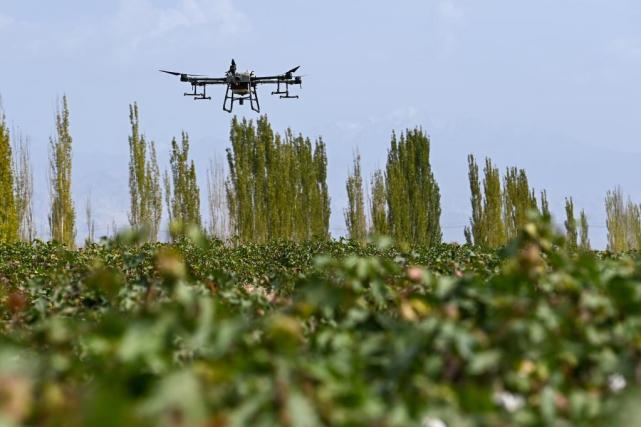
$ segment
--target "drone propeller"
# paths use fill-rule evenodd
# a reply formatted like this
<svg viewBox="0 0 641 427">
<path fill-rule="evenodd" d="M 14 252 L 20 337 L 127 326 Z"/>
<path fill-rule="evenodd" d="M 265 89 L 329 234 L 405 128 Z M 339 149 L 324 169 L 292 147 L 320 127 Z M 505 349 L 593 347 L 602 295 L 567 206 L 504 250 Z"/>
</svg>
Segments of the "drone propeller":
<svg viewBox="0 0 641 427">
<path fill-rule="evenodd" d="M 285 73 L 286 78 L 291 79 L 294 72 L 295 73 L 300 67 L 301 66 L 297 66 L 293 68 Z"/>
<path fill-rule="evenodd" d="M 204 75 L 188 74 L 177 72 L 170 71 L 164 70 L 158 70 L 161 72 L 176 76 L 180 76 L 199 77 L 207 77 Z"/>
</svg>

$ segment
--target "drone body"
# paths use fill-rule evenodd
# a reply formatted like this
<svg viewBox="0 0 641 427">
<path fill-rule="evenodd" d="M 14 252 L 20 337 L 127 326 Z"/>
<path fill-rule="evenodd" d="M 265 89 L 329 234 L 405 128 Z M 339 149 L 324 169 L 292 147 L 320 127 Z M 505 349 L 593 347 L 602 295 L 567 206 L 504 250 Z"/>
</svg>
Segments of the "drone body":
<svg viewBox="0 0 641 427">
<path fill-rule="evenodd" d="M 227 87 L 223 104 L 223 110 L 231 113 L 235 102 L 241 105 L 248 100 L 252 109 L 256 112 L 260 112 L 260 107 L 256 87 L 261 84 L 276 84 L 276 89 L 271 95 L 279 95 L 281 99 L 290 99 L 299 97 L 290 95 L 289 88 L 293 84 L 302 87 L 302 77 L 293 75 L 299 68 L 299 66 L 279 75 L 259 77 L 252 72 L 237 72 L 236 62 L 232 59 L 231 65 L 224 77 L 215 78 L 163 70 L 159 71 L 180 77 L 180 81 L 191 83 L 193 91 L 183 95 L 193 97 L 194 100 L 210 100 L 206 93 L 207 85 L 226 85 Z"/>
</svg>

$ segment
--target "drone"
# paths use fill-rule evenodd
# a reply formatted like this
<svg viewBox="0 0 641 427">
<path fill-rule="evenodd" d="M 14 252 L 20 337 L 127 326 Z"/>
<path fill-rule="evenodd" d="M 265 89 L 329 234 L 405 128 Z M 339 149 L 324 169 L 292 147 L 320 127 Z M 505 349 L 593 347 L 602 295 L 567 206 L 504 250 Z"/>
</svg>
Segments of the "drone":
<svg viewBox="0 0 641 427">
<path fill-rule="evenodd" d="M 293 75 L 301 66 L 295 67 L 284 73 L 279 75 L 259 77 L 255 75 L 253 71 L 239 72 L 233 58 L 229 70 L 225 73 L 225 77 L 210 77 L 163 70 L 161 72 L 180 77 L 180 81 L 190 83 L 194 91 L 183 94 L 184 96 L 193 97 L 194 100 L 211 100 L 206 91 L 208 85 L 227 85 L 223 106 L 224 111 L 231 113 L 235 102 L 243 106 L 245 101 L 249 101 L 251 109 L 260 114 L 260 106 L 256 87 L 261 84 L 276 84 L 276 90 L 271 92 L 272 95 L 279 95 L 281 99 L 298 99 L 299 95 L 290 95 L 289 88 L 293 85 L 297 85 L 302 89 L 302 77 Z"/>
</svg>

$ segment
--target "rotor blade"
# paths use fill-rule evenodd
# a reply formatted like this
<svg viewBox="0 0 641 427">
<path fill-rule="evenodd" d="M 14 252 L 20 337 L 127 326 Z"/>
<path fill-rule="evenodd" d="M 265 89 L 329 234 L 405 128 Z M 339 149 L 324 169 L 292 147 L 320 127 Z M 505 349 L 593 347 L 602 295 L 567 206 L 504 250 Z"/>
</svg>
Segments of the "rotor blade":
<svg viewBox="0 0 641 427">
<path fill-rule="evenodd" d="M 172 75 L 178 76 L 193 77 L 206 77 L 206 75 L 202 75 L 190 74 L 176 72 L 163 70 L 158 70 L 161 72 L 166 73 Z"/>
<path fill-rule="evenodd" d="M 292 74 L 296 72 L 300 67 L 301 66 L 296 66 L 296 67 L 286 72 L 288 73 L 285 74 Z"/>
</svg>

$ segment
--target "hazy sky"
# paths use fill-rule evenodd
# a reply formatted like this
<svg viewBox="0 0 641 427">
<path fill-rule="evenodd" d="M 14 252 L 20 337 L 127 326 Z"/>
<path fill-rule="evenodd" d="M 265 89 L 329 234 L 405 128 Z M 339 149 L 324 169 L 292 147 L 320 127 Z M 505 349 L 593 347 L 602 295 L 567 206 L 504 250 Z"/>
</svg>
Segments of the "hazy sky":
<svg viewBox="0 0 641 427">
<path fill-rule="evenodd" d="M 585 208 L 592 226 L 592 242 L 601 247 L 605 242 L 603 198 L 607 190 L 618 185 L 637 202 L 641 202 L 641 144 L 641 2 L 630 0 L 495 0 L 347 1 L 115 0 L 110 2 L 3 0 L 0 4 L 0 93 L 9 122 L 30 137 L 36 172 L 36 204 L 40 234 L 47 237 L 47 140 L 53 132 L 56 99 L 64 93 L 69 97 L 74 141 L 74 195 L 78 210 L 79 236 L 85 235 L 84 204 L 90 194 L 97 214 L 99 234 L 110 224 L 127 224 L 128 103 L 139 102 L 144 133 L 158 144 L 163 166 L 167 163 L 169 141 L 183 130 L 188 131 L 203 181 L 208 158 L 224 156 L 231 116 L 221 110 L 223 88 L 211 91 L 213 102 L 195 102 L 181 96 L 185 88 L 177 80 L 157 72 L 158 68 L 222 75 L 233 56 L 241 69 L 251 69 L 260 74 L 282 72 L 298 64 L 305 77 L 300 100 L 277 100 L 261 87 L 261 106 L 279 132 L 288 126 L 311 137 L 322 135 L 328 146 L 333 235 L 344 233 L 345 179 L 355 149 L 360 150 L 366 175 L 384 164 L 390 132 L 420 125 L 432 136 L 432 163 L 441 188 L 443 208 L 442 223 L 446 240 L 463 240 L 462 226 L 468 223 L 469 210 L 466 155 L 491 156 L 501 168 L 512 165 L 526 168 L 534 188 L 547 189 L 553 211 L 561 223 L 564 197 L 573 195 L 577 208 Z M 235 111 L 251 119 L 257 116 L 245 106 Z"/>
</svg>

